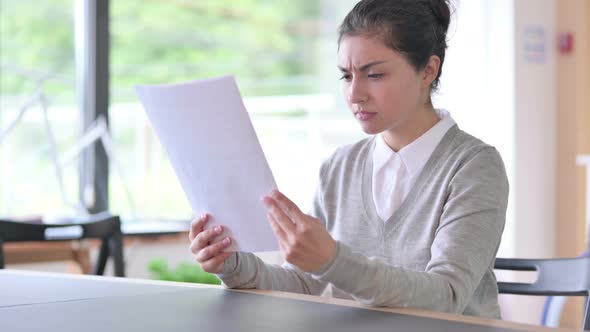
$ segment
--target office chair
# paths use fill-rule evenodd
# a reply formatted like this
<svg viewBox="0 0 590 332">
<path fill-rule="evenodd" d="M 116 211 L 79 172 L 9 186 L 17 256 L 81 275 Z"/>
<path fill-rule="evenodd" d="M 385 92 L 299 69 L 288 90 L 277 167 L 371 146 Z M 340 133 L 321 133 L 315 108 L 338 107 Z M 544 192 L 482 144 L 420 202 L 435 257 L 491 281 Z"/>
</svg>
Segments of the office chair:
<svg viewBox="0 0 590 332">
<path fill-rule="evenodd" d="M 86 217 L 82 219 L 78 218 L 57 224 L 49 224 L 25 222 L 5 220 L 0 219 L 0 269 L 4 269 L 4 262 L 3 243 L 8 242 L 47 241 L 67 241 L 91 238 L 98 238 L 102 240 L 96 265 L 94 270 L 94 274 L 99 275 L 103 275 L 107 260 L 110 255 L 113 259 L 115 276 L 124 277 L 123 243 L 122 238 L 120 218 L 106 213 L 101 213 Z"/>
<path fill-rule="evenodd" d="M 538 275 L 537 280 L 533 283 L 498 282 L 499 293 L 506 294 L 550 296 L 585 296 L 585 304 L 583 320 L 583 326 L 584 330 L 590 330 L 589 298 L 590 292 L 590 257 L 581 257 L 579 258 L 541 259 L 515 259 L 497 258 L 495 264 L 494 268 L 500 270 L 527 271 L 537 271 Z"/>
</svg>

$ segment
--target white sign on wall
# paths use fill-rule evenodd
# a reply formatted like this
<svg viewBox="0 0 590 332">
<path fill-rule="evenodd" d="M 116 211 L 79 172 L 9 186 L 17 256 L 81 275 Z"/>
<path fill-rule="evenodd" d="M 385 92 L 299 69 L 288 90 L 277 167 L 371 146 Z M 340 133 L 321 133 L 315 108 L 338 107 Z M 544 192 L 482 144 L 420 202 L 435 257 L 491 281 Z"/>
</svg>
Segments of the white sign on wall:
<svg viewBox="0 0 590 332">
<path fill-rule="evenodd" d="M 525 25 L 523 33 L 524 33 L 523 37 L 524 57 L 525 63 L 534 64 L 546 64 L 546 35 L 544 27 L 540 25 L 534 25 Z"/>
</svg>

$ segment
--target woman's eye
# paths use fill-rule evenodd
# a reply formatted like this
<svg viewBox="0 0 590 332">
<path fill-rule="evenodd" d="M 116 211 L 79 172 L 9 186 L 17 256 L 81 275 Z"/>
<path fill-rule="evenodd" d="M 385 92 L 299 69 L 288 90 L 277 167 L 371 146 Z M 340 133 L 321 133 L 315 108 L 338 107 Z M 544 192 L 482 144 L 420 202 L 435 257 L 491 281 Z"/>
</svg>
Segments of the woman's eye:
<svg viewBox="0 0 590 332">
<path fill-rule="evenodd" d="M 384 75 L 382 74 L 369 74 L 368 77 L 372 79 L 378 79 L 382 77 Z"/>
<path fill-rule="evenodd" d="M 343 74 L 340 79 L 341 80 L 350 81 L 351 77 L 351 75 L 349 74 Z"/>
</svg>

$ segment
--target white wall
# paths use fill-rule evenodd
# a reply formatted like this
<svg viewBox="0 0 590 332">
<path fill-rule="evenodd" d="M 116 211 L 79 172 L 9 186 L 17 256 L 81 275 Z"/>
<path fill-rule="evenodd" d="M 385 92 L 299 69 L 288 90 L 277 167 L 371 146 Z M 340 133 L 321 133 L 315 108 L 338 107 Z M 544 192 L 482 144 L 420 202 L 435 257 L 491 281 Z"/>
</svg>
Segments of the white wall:
<svg viewBox="0 0 590 332">
<path fill-rule="evenodd" d="M 515 198 L 514 251 L 516 257 L 555 257 L 556 175 L 556 76 L 557 72 L 555 48 L 557 0 L 516 0 L 515 5 L 515 99 L 516 103 L 515 124 L 515 171 L 514 194 Z M 531 312 L 542 313 L 543 299 L 518 297 L 518 304 L 512 306 L 509 318 L 517 320 L 533 319 Z"/>
<path fill-rule="evenodd" d="M 448 36 L 449 46 L 443 75 L 440 95 L 435 100 L 439 106 L 449 109 L 461 128 L 497 147 L 505 162 L 511 186 L 506 227 L 498 256 L 509 257 L 551 257 L 555 255 L 554 234 L 555 204 L 555 158 L 556 130 L 555 126 L 556 94 L 555 86 L 556 66 L 554 48 L 556 0 L 464 0 L 455 2 L 458 8 Z M 539 324 L 544 298 L 537 298 L 517 296 L 502 296 L 501 301 L 504 319 Z M 498 274 L 500 279 L 530 281 L 531 275 Z"/>
<path fill-rule="evenodd" d="M 555 253 L 554 223 L 556 210 L 555 182 L 556 158 L 556 72 L 556 0 L 519 0 L 515 3 L 516 21 L 516 78 L 515 82 L 516 102 L 516 174 L 517 200 L 516 217 L 518 221 L 516 232 L 518 240 L 515 247 L 517 253 L 522 256 L 533 257 L 552 257 Z M 527 50 L 527 44 L 542 44 L 545 48 L 543 59 L 535 59 L 536 55 Z M 526 32 L 531 29 L 543 29 L 543 40 L 539 43 Z"/>
</svg>

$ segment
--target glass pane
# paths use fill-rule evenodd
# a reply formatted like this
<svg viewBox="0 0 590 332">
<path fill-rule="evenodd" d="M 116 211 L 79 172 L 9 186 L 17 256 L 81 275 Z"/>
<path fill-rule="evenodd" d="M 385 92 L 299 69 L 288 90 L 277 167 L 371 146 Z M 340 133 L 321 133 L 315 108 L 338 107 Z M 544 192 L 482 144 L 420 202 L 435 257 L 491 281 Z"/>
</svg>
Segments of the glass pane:
<svg viewBox="0 0 590 332">
<path fill-rule="evenodd" d="M 80 116 L 76 106 L 73 0 L 0 0 L 0 212 L 0 216 L 23 216 L 73 213 L 78 198 L 78 173 L 76 160 L 67 161 L 63 158 L 74 144 L 79 133 Z"/>
<path fill-rule="evenodd" d="M 304 209 L 309 208 L 317 180 L 320 162 L 338 145 L 353 141 L 363 135 L 342 104 L 336 65 L 336 25 L 348 8 L 341 2 L 311 0 L 291 1 L 236 0 L 192 2 L 181 1 L 149 2 L 130 0 L 111 2 L 111 31 L 112 37 L 111 60 L 111 120 L 117 163 L 124 172 L 113 171 L 110 183 L 111 207 L 115 213 L 145 217 L 190 218 L 190 207 L 168 161 L 150 127 L 133 89 L 134 84 L 179 82 L 230 74 L 235 76 L 256 130 L 279 187 Z"/>
</svg>

